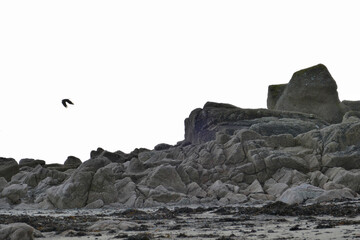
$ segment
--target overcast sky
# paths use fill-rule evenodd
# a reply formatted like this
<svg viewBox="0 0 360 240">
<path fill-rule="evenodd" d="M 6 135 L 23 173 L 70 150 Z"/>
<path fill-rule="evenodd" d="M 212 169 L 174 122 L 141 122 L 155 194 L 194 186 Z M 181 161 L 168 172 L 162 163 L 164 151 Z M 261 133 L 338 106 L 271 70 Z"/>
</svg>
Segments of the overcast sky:
<svg viewBox="0 0 360 240">
<path fill-rule="evenodd" d="M 0 102 L 1 106 L 0 129 L 0 157 L 13 157 L 18 161 L 23 158 L 43 159 L 50 163 L 63 163 L 69 155 L 78 156 L 83 162 L 89 158 L 91 150 L 101 147 L 110 151 L 122 150 L 127 153 L 137 147 L 153 148 L 158 143 L 174 144 L 184 138 L 184 120 L 193 109 L 203 106 L 207 101 L 224 102 L 244 108 L 266 108 L 267 88 L 270 84 L 287 83 L 295 71 L 321 63 L 325 64 L 337 83 L 340 100 L 359 100 L 360 60 L 360 18 L 358 1 L 300 0 L 204 1 L 188 0 L 174 1 L 90 1 L 67 0 L 21 1 L 0 1 Z M 65 108 L 60 104 L 63 98 L 70 98 L 76 104 Z"/>
</svg>

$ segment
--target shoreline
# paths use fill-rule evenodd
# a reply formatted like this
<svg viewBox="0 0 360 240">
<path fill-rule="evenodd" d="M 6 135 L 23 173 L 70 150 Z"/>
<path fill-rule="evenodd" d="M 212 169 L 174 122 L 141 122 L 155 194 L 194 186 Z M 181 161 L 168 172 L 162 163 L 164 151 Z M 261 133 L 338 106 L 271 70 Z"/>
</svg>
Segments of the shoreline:
<svg viewBox="0 0 360 240">
<path fill-rule="evenodd" d="M 316 204 L 308 205 L 289 205 L 277 202 L 258 207 L 241 205 L 233 206 L 203 206 L 193 207 L 181 206 L 140 209 L 117 209 L 113 208 L 99 209 L 46 210 L 0 210 L 1 224 L 9 224 L 22 221 L 35 229 L 35 239 L 40 238 L 46 240 L 55 239 L 60 240 L 81 239 L 185 239 L 248 239 L 347 239 L 360 237 L 359 231 L 360 227 L 359 201 L 346 201 L 329 203 L 320 205 Z M 320 209 L 318 212 L 313 209 Z"/>
</svg>

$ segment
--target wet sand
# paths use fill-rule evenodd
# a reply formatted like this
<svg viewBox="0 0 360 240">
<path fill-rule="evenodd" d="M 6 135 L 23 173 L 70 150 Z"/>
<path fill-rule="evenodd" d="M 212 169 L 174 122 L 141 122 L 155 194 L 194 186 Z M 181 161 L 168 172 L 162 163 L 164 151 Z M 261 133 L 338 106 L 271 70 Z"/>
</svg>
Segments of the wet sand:
<svg viewBox="0 0 360 240">
<path fill-rule="evenodd" d="M 240 206 L 222 207 L 180 207 L 145 209 L 105 209 L 83 210 L 30 210 L 24 211 L 18 210 L 0 211 L 0 224 L 7 224 L 17 222 L 24 222 L 38 230 L 36 237 L 43 236 L 43 240 L 52 239 L 64 240 L 75 239 L 165 239 L 218 239 L 222 240 L 231 239 L 355 239 L 360 238 L 360 203 L 356 201 L 306 206 L 300 205 L 288 205 L 278 202 L 259 207 Z"/>
</svg>

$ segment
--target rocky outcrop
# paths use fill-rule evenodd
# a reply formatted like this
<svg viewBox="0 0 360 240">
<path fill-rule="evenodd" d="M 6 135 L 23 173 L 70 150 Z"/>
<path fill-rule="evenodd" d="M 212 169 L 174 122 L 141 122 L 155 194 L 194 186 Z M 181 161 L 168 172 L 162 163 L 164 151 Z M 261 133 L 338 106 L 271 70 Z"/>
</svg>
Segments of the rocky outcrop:
<svg viewBox="0 0 360 240">
<path fill-rule="evenodd" d="M 36 160 L 22 160 L 20 173 L 16 160 L 0 158 L 0 206 L 8 208 L 21 204 L 47 209 L 54 208 L 100 208 L 106 206 L 131 208 L 162 206 L 170 204 L 182 205 L 195 204 L 213 204 L 224 205 L 251 202 L 281 201 L 288 204 L 313 203 L 357 198 L 360 190 L 360 112 L 356 111 L 355 104 L 351 106 L 352 111 L 347 112 L 338 99 L 334 81 L 323 64 L 295 73 L 289 84 L 269 87 L 268 103 L 274 108 L 280 107 L 284 109 L 244 109 L 228 104 L 208 102 L 201 108 L 195 109 L 185 121 L 185 139 L 174 146 L 162 143 L 155 146 L 154 150 L 136 149 L 128 154 L 120 151 L 110 152 L 100 148 L 91 152 L 91 158 L 83 162 L 74 157 L 69 157 L 63 165 L 45 164 Z"/>
<path fill-rule="evenodd" d="M 337 90 L 337 85 L 328 70 L 324 65 L 320 64 L 315 66 L 295 72 L 289 82 L 284 89 L 282 89 L 283 85 L 280 85 L 269 87 L 270 93 L 269 91 L 268 108 L 271 109 L 286 111 L 292 111 L 315 114 L 329 123 L 338 123 L 342 121 L 342 118 L 346 111 L 350 110 L 346 105 L 340 102 Z M 278 92 L 274 90 L 278 88 Z"/>
<path fill-rule="evenodd" d="M 243 109 L 227 104 L 222 104 L 207 102 L 202 109 L 199 108 L 192 111 L 190 115 L 185 121 L 185 141 L 194 144 L 199 144 L 207 142 L 216 138 L 216 133 L 222 133 L 228 135 L 233 135 L 235 131 L 243 129 L 248 129 L 252 127 L 255 130 L 264 132 L 268 135 L 276 135 L 289 133 L 289 128 L 282 127 L 284 123 L 287 123 L 292 129 L 290 133 L 295 136 L 301 133 L 307 132 L 313 129 L 321 128 L 328 125 L 326 122 L 310 114 L 299 113 L 295 112 L 284 112 L 265 109 Z M 282 120 L 282 123 L 277 123 Z"/>
</svg>

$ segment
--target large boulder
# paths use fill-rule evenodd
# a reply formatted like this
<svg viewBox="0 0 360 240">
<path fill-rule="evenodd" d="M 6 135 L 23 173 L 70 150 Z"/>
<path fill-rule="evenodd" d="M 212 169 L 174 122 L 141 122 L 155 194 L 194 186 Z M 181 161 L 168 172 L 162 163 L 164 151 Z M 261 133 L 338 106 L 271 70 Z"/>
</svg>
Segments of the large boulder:
<svg viewBox="0 0 360 240">
<path fill-rule="evenodd" d="M 4 188 L 1 194 L 2 197 L 7 197 L 10 201 L 11 203 L 16 204 L 20 203 L 21 199 L 22 198 L 26 196 L 28 189 L 28 185 L 24 184 L 13 184 Z"/>
<path fill-rule="evenodd" d="M 118 197 L 117 201 L 123 204 L 128 207 L 133 207 L 134 204 L 137 197 L 137 193 L 136 192 L 137 186 L 128 176 L 124 178 L 116 181 L 115 186 Z M 139 186 L 137 187 L 140 189 L 144 189 L 143 187 Z M 145 194 L 146 190 L 140 191 Z"/>
<path fill-rule="evenodd" d="M 231 189 L 229 189 L 228 185 L 224 183 L 220 180 L 218 180 L 212 184 L 208 189 L 208 194 L 215 197 L 219 199 L 225 197 L 230 191 L 231 193 Z"/>
<path fill-rule="evenodd" d="M 10 181 L 12 176 L 18 173 L 19 171 L 19 166 L 15 159 L 10 158 L 6 158 L 0 157 L 0 177 L 4 177 L 7 181 Z"/>
<path fill-rule="evenodd" d="M 354 192 L 347 188 L 342 188 L 344 189 L 337 189 L 329 190 L 324 192 L 319 196 L 313 199 L 314 200 L 309 200 L 309 203 L 318 203 L 336 201 L 343 200 L 343 201 L 351 199 L 354 199 L 359 196 Z"/>
<path fill-rule="evenodd" d="M 99 158 L 91 159 L 85 162 L 77 169 L 73 173 L 64 183 L 58 186 L 48 189 L 47 192 L 48 200 L 57 208 L 63 209 L 70 208 L 79 208 L 83 207 L 88 203 L 89 193 L 91 189 L 93 179 L 96 172 L 101 168 L 111 163 L 110 159 L 103 157 Z"/>
<path fill-rule="evenodd" d="M 13 224 L 4 225 L 0 225 L 0 239 L 9 240 L 33 240 L 34 238 L 34 228 L 25 223 L 11 223 Z"/>
<path fill-rule="evenodd" d="M 300 204 L 310 199 L 313 199 L 322 195 L 325 191 L 323 189 L 313 186 L 309 184 L 303 183 L 303 184 L 288 189 L 284 192 L 282 194 L 277 200 L 285 203 L 290 205 L 295 204 Z"/>
<path fill-rule="evenodd" d="M 70 166 L 76 168 L 82 164 L 82 161 L 78 158 L 74 156 L 67 156 L 69 157 L 65 160 L 64 165 L 66 166 Z"/>
<path fill-rule="evenodd" d="M 168 164 L 164 164 L 157 167 L 151 172 L 147 178 L 142 181 L 143 185 L 147 186 L 151 188 L 157 188 L 155 187 L 162 185 L 168 190 L 182 193 L 186 193 L 186 187 L 184 183 L 182 182 L 181 178 L 176 170 L 176 168 Z"/>
<path fill-rule="evenodd" d="M 97 170 L 93 177 L 91 186 L 89 190 L 88 201 L 88 202 L 92 202 L 101 199 L 105 205 L 106 204 L 116 202 L 117 198 L 117 193 L 115 185 L 115 175 L 113 171 L 116 167 L 116 163 L 111 163 L 104 167 Z"/>
<path fill-rule="evenodd" d="M 328 70 L 324 65 L 320 64 L 315 66 L 295 72 L 287 85 L 278 99 L 273 109 L 284 111 L 293 111 L 314 114 L 330 123 L 340 123 L 344 114 L 349 108 L 339 101 L 337 89 L 337 85 Z M 269 106 L 271 109 L 272 105 Z"/>
</svg>

